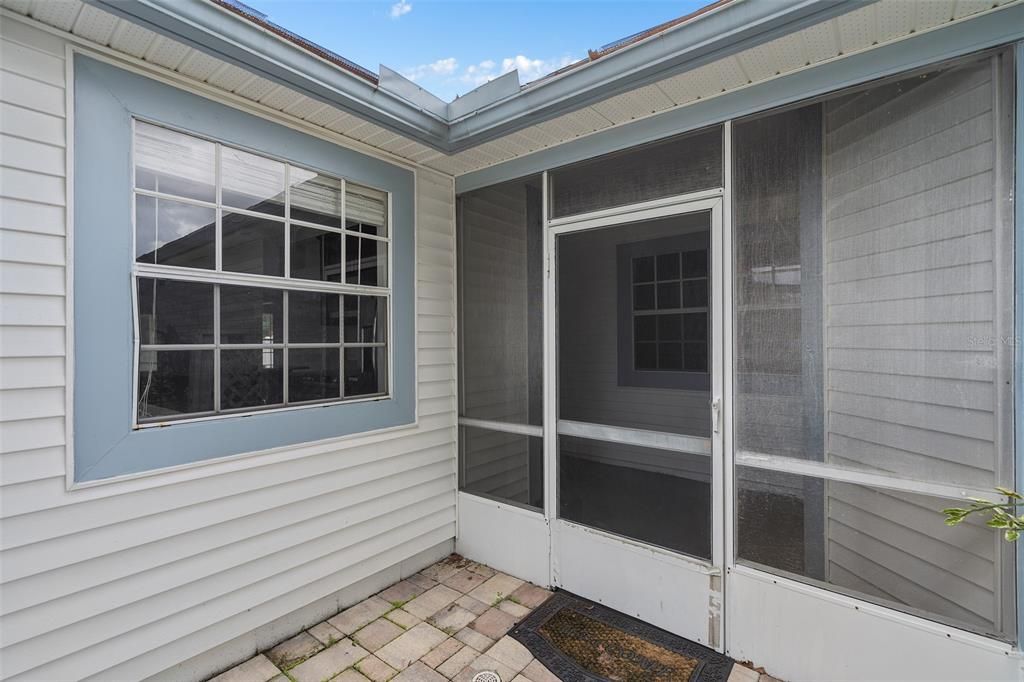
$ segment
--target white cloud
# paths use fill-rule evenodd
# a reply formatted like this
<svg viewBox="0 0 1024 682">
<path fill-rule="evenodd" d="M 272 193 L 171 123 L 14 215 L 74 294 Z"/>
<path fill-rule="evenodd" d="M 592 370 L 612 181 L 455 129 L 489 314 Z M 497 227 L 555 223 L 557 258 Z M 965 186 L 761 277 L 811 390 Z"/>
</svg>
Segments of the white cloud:
<svg viewBox="0 0 1024 682">
<path fill-rule="evenodd" d="M 412 5 L 406 0 L 401 0 L 390 7 L 390 15 L 392 19 L 396 19 L 412 11 Z"/>
<path fill-rule="evenodd" d="M 458 67 L 458 63 L 455 57 L 449 57 L 427 64 L 422 64 L 403 71 L 403 75 L 411 80 L 415 81 L 434 76 L 449 76 L 455 73 Z"/>
<path fill-rule="evenodd" d="M 485 60 L 479 63 L 466 67 L 459 78 L 462 82 L 476 87 L 507 73 L 518 69 L 520 81 L 524 83 L 538 79 L 551 72 L 570 64 L 575 60 L 569 56 L 553 59 L 532 59 L 522 55 L 502 59 L 500 65 L 492 60 Z"/>
</svg>

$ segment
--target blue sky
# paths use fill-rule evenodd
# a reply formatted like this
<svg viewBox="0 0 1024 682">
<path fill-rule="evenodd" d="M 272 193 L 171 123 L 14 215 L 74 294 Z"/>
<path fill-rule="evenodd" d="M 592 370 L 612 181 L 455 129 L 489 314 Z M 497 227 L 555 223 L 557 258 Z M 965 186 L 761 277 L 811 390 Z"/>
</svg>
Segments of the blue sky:
<svg viewBox="0 0 1024 682">
<path fill-rule="evenodd" d="M 593 49 L 697 9 L 712 0 L 637 1 L 621 0 L 492 1 L 482 0 L 243 0 L 246 4 L 268 15 L 268 19 L 376 72 L 380 63 L 399 71 L 446 101 L 518 66 L 521 82 L 527 82 L 585 56 L 588 48 Z"/>
</svg>

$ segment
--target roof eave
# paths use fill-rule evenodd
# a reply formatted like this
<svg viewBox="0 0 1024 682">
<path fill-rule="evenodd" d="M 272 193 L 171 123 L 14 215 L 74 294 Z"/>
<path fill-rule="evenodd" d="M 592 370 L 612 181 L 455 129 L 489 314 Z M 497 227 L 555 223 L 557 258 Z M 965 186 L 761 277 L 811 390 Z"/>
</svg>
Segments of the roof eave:
<svg viewBox="0 0 1024 682">
<path fill-rule="evenodd" d="M 248 19 L 210 2 L 173 0 L 82 0 L 92 5 L 314 98 L 375 123 L 391 131 L 443 152 L 449 152 L 447 120 L 335 65 Z"/>
<path fill-rule="evenodd" d="M 711 11 L 550 79 L 534 83 L 513 96 L 450 121 L 449 144 L 454 151 L 466 149 L 619 94 L 737 53 L 789 33 L 871 4 L 877 0 L 801 0 L 783 5 L 775 0 L 735 0 Z"/>
<path fill-rule="evenodd" d="M 655 81 L 692 69 L 871 3 L 877 0 L 799 0 L 781 5 L 777 0 L 732 0 L 681 23 L 617 49 L 583 65 L 512 91 L 488 88 L 488 97 L 474 97 L 471 91 L 456 105 L 448 104 L 443 114 L 438 101 L 427 105 L 400 89 L 396 92 L 350 72 L 248 18 L 207 0 L 82 0 L 87 3 L 376 124 L 443 153 L 453 154 Z"/>
</svg>

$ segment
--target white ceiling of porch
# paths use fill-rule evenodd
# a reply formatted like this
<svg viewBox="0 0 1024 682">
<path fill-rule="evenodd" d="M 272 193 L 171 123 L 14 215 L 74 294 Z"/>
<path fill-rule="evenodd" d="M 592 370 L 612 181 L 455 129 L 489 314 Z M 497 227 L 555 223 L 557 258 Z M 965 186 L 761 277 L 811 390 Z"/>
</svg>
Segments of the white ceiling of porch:
<svg viewBox="0 0 1024 682">
<path fill-rule="evenodd" d="M 76 0 L 0 0 L 0 6 L 92 43 L 141 60 L 206 85 L 394 155 L 452 175 L 460 175 L 577 138 L 709 98 L 900 39 L 1024 0 L 883 0 L 696 69 L 610 98 L 450 156 L 187 46 Z"/>
</svg>

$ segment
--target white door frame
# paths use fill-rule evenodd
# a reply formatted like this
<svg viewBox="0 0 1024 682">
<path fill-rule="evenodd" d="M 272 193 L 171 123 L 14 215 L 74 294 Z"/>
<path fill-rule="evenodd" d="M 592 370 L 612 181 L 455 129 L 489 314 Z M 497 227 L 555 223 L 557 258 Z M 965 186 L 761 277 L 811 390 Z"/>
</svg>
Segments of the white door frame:
<svg viewBox="0 0 1024 682">
<path fill-rule="evenodd" d="M 728 232 L 728 217 L 721 188 L 556 219 L 548 219 L 547 176 L 544 180 L 544 406 L 545 518 L 551 533 L 549 584 L 580 592 L 585 596 L 722 651 L 724 646 L 723 569 L 726 560 L 725 537 L 725 428 L 722 408 L 726 382 L 724 357 L 726 313 L 724 293 L 726 260 L 722 237 Z M 697 212 L 709 212 L 711 220 L 711 251 L 710 306 L 712 322 L 711 400 L 716 407 L 707 417 L 714 422 L 708 452 L 707 439 L 558 420 L 557 309 L 557 239 L 561 235 Z M 697 559 L 558 518 L 558 437 L 560 433 L 694 452 L 705 451 L 711 458 L 711 562 Z M 630 575 L 641 578 L 630 582 Z"/>
</svg>

